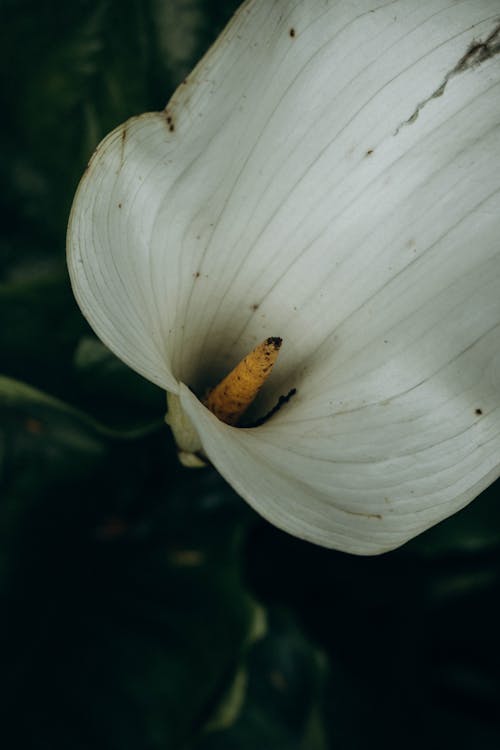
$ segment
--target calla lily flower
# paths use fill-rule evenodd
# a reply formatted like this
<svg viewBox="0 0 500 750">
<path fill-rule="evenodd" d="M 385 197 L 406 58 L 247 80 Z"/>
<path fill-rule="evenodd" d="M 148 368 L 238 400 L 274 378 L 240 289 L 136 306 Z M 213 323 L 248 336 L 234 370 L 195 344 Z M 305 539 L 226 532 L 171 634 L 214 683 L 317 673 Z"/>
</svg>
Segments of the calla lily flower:
<svg viewBox="0 0 500 750">
<path fill-rule="evenodd" d="M 164 111 L 136 116 L 113 131 L 98 147 L 78 188 L 68 229 L 68 262 L 73 289 L 82 311 L 102 341 L 128 365 L 169 393 L 169 422 L 185 460 L 191 455 L 204 455 L 255 510 L 278 527 L 314 543 L 354 553 L 373 554 L 392 549 L 463 507 L 500 475 L 500 6 L 498 0 L 328 0 L 251 0 L 245 3 L 208 53 L 178 89 Z M 281 353 L 248 416 L 257 420 L 294 388 L 296 395 L 257 427 L 226 425 L 204 404 L 204 393 L 268 336 L 282 339 Z"/>
</svg>

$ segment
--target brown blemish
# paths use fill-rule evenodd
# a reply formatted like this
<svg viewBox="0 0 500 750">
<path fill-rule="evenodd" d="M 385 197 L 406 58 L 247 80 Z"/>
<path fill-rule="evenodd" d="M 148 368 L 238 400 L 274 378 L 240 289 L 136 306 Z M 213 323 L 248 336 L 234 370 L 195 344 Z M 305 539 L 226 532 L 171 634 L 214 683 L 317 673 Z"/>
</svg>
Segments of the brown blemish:
<svg viewBox="0 0 500 750">
<path fill-rule="evenodd" d="M 461 72 L 475 66 L 492 57 L 500 52 L 500 25 L 498 25 L 488 37 L 485 41 L 473 42 L 469 49 L 454 69 L 456 73 Z"/>
<path fill-rule="evenodd" d="M 289 29 L 289 35 L 292 39 L 293 38 L 296 36 L 296 32 L 294 28 L 293 27 Z"/>
<path fill-rule="evenodd" d="M 127 128 L 126 123 L 123 127 L 121 134 L 120 160 L 120 169 L 123 165 L 124 159 L 125 146 L 127 137 Z"/>
<path fill-rule="evenodd" d="M 364 518 L 382 520 L 384 516 L 380 515 L 382 514 L 357 512 L 344 509 L 343 509 L 345 513 L 355 516 L 364 517 Z"/>
<path fill-rule="evenodd" d="M 166 120 L 167 122 L 168 128 L 170 132 L 174 132 L 175 131 L 175 127 L 172 116 L 167 114 Z"/>
<path fill-rule="evenodd" d="M 479 416 L 483 414 L 483 412 L 481 408 L 476 408 L 475 410 L 475 414 Z"/>
<path fill-rule="evenodd" d="M 199 278 L 201 275 L 202 274 L 198 271 L 193 274 L 194 279 L 195 278 Z"/>
<path fill-rule="evenodd" d="M 445 76 L 439 87 L 429 96 L 424 100 L 418 104 L 412 115 L 405 121 L 400 124 L 393 134 L 395 137 L 402 128 L 413 123 L 417 120 L 422 109 L 432 100 L 440 97 L 444 94 L 449 81 L 456 76 L 478 66 L 485 61 L 500 53 L 500 24 L 498 24 L 489 36 L 483 41 L 473 41 L 465 53 L 455 66 Z"/>
<path fill-rule="evenodd" d="M 372 155 L 374 153 L 374 149 L 368 149 L 366 152 L 365 156 L 367 157 Z"/>
<path fill-rule="evenodd" d="M 250 309 L 254 311 L 255 311 L 259 309 L 259 304 L 255 303 L 251 305 Z"/>
<path fill-rule="evenodd" d="M 118 203 L 118 208 L 122 209 L 120 208 L 122 208 L 122 203 L 120 203 L 122 202 Z"/>
</svg>

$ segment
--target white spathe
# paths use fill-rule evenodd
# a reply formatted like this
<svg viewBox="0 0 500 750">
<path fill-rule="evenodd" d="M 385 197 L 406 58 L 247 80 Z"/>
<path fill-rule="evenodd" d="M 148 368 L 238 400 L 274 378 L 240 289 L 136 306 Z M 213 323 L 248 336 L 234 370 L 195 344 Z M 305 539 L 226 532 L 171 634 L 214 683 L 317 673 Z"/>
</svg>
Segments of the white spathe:
<svg viewBox="0 0 500 750">
<path fill-rule="evenodd" d="M 85 316 L 105 344 L 131 367 L 172 393 L 206 454 L 231 485 L 264 517 L 292 534 L 323 545 L 365 555 L 392 549 L 464 506 L 500 474 L 500 0 L 252 0 L 244 4 L 222 35 L 161 113 L 149 113 L 125 122 L 100 144 L 77 191 L 68 231 L 68 262 L 74 292 Z M 258 343 L 270 335 L 284 338 L 280 357 L 259 406 L 261 415 L 294 386 L 298 394 L 265 424 L 253 429 L 232 428 L 218 421 L 194 395 L 223 376 Z"/>
</svg>

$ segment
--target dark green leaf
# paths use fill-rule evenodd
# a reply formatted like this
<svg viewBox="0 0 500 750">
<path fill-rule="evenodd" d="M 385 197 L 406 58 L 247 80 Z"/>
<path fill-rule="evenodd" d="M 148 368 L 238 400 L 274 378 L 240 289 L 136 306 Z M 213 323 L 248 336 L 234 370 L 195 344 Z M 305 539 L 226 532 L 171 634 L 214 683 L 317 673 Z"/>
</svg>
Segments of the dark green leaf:
<svg viewBox="0 0 500 750">
<path fill-rule="evenodd" d="M 294 623 L 291 617 L 283 612 L 274 611 L 270 613 L 268 629 L 263 638 L 257 641 L 250 650 L 247 661 L 245 693 L 237 716 L 230 726 L 218 731 L 210 731 L 196 746 L 196 750 L 255 750 L 327 750 L 326 736 L 323 724 L 325 660 L 305 638 Z"/>
</svg>

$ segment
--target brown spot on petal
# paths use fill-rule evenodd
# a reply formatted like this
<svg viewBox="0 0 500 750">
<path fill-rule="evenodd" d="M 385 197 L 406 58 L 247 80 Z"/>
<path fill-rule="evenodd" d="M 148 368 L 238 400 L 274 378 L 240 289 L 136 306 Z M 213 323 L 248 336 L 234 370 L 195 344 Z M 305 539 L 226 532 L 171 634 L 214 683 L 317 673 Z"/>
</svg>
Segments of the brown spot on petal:
<svg viewBox="0 0 500 750">
<path fill-rule="evenodd" d="M 167 114 L 166 119 L 169 131 L 172 132 L 176 131 L 175 130 L 175 126 L 174 124 L 173 117 L 169 114 Z"/>
<path fill-rule="evenodd" d="M 127 123 L 122 126 L 121 138 L 120 161 L 120 168 L 122 167 L 124 162 L 125 146 L 128 132 L 127 129 Z"/>
</svg>

